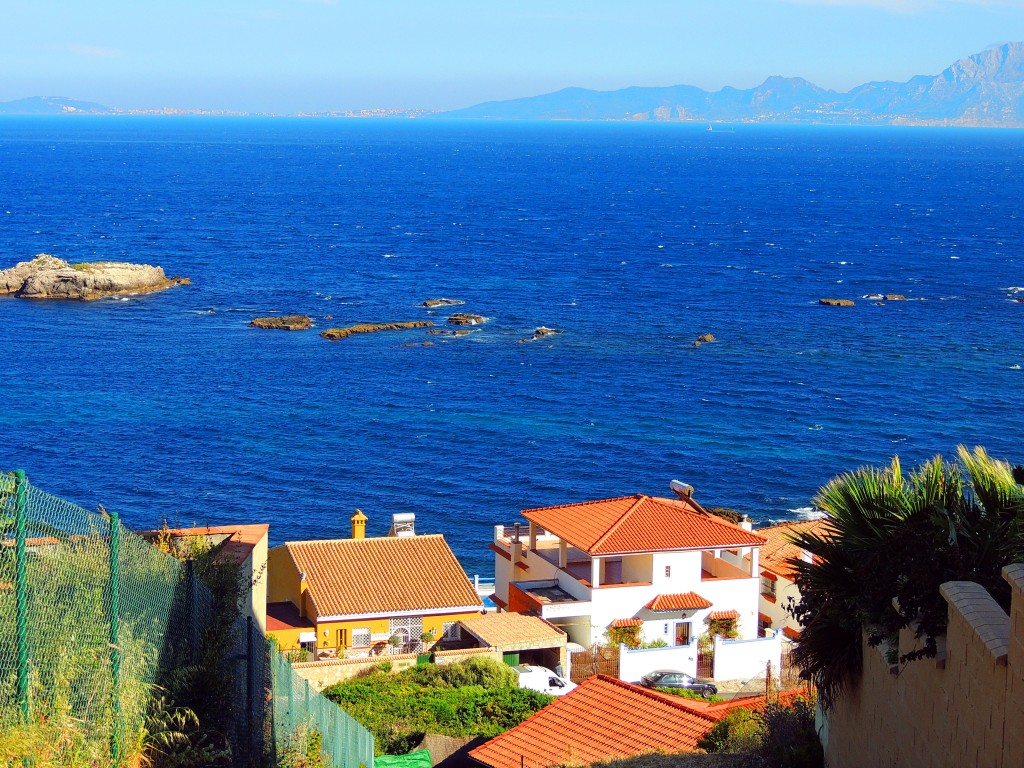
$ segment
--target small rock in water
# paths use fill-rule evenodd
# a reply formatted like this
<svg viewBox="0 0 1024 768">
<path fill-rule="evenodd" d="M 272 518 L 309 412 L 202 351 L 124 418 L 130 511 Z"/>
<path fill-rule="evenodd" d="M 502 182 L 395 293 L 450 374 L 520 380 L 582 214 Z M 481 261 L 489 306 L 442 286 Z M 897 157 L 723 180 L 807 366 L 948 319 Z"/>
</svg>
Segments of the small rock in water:
<svg viewBox="0 0 1024 768">
<path fill-rule="evenodd" d="M 537 327 L 532 336 L 528 338 L 519 339 L 517 343 L 523 343 L 540 339 L 548 336 L 561 334 L 563 332 L 558 330 L 544 326 Z"/>
<path fill-rule="evenodd" d="M 713 334 L 708 333 L 698 336 L 697 341 L 703 343 L 713 342 L 717 340 L 716 339 Z"/>
<path fill-rule="evenodd" d="M 845 299 L 823 298 L 819 298 L 819 305 L 845 307 L 854 306 L 855 304 L 854 300 Z"/>
<path fill-rule="evenodd" d="M 286 315 L 278 317 L 263 317 L 255 318 L 249 323 L 250 327 L 268 329 L 276 329 L 296 331 L 309 329 L 312 325 L 312 321 L 309 316 L 301 315 Z"/>
<path fill-rule="evenodd" d="M 907 300 L 905 296 L 901 294 L 885 294 L 885 301 L 905 301 Z"/>
<path fill-rule="evenodd" d="M 438 298 L 434 299 L 427 299 L 420 305 L 425 308 L 431 308 L 448 306 L 461 305 L 465 303 L 465 301 L 446 298 Z"/>
<path fill-rule="evenodd" d="M 376 324 L 363 323 L 343 328 L 328 329 L 321 332 L 320 336 L 331 341 L 336 341 L 357 334 L 371 333 L 383 331 L 412 329 L 416 328 L 433 327 L 433 323 L 429 321 L 409 321 L 392 323 Z"/>
<path fill-rule="evenodd" d="M 456 313 L 447 319 L 448 324 L 455 325 L 475 325 L 482 324 L 486 321 L 482 315 L 463 313 Z"/>
</svg>

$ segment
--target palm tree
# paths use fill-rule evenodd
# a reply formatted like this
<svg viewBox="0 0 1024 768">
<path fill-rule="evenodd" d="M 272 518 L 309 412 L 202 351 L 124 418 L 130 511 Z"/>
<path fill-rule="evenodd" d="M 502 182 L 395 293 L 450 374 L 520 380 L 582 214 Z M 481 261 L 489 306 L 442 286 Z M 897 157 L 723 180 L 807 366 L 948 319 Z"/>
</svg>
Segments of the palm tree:
<svg viewBox="0 0 1024 768">
<path fill-rule="evenodd" d="M 948 608 L 938 589 L 947 580 L 969 580 L 981 584 L 1007 610 L 1011 591 L 1000 575 L 1002 566 L 1024 560 L 1024 493 L 1008 463 L 992 459 L 981 446 L 972 450 L 958 446 L 959 464 L 936 456 L 905 477 L 897 456 L 886 469 L 864 468 L 836 477 L 820 490 L 814 502 L 826 513 L 829 523 L 823 531 L 797 534 L 792 542 L 813 554 L 813 562 L 794 561 L 801 602 L 789 609 L 804 627 L 793 658 L 816 678 L 823 705 L 827 707 L 860 674 L 862 662 L 861 640 L 865 633 L 872 647 L 894 639 L 901 629 L 913 626 L 921 648 L 901 656 L 892 644 L 889 649 L 894 661 L 904 663 L 936 654 L 936 638 L 945 633 Z"/>
</svg>

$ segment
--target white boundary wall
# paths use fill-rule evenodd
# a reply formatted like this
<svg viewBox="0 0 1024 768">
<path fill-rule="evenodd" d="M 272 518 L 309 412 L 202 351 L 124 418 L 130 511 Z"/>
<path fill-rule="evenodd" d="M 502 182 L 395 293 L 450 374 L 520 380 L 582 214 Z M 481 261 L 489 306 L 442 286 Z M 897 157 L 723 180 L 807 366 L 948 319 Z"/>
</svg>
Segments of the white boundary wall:
<svg viewBox="0 0 1024 768">
<path fill-rule="evenodd" d="M 759 638 L 751 640 L 726 640 L 716 635 L 714 653 L 714 680 L 745 680 L 765 674 L 768 662 L 772 664 L 774 674 L 778 674 L 781 667 L 782 643 L 782 633 L 776 633 L 774 637 Z"/>
<path fill-rule="evenodd" d="M 620 643 L 619 678 L 627 682 L 637 683 L 644 674 L 661 669 L 677 670 L 696 677 L 698 648 L 696 638 L 687 646 L 669 647 L 645 649 L 630 649 Z"/>
</svg>

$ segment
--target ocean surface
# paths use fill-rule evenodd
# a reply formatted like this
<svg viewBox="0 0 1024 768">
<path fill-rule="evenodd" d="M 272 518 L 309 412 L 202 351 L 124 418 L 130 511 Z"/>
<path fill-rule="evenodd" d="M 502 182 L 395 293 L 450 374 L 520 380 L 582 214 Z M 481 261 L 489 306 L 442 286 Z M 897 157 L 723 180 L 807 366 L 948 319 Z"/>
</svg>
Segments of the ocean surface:
<svg viewBox="0 0 1024 768">
<path fill-rule="evenodd" d="M 1024 153 L 1024 131 L 739 126 L 726 130 L 675 124 L 480 123 L 435 120 L 85 118 L 0 119 L 0 267 L 46 252 L 71 261 L 122 260 L 160 265 L 193 284 L 152 295 L 79 304 L 0 299 L 0 469 L 24 468 L 35 485 L 85 506 L 119 510 L 129 526 L 269 521 L 273 541 L 347 535 L 355 507 L 368 514 L 370 535 L 386 534 L 393 512 L 415 512 L 419 532 L 444 532 L 470 575 L 492 573 L 491 526 L 515 521 L 520 509 L 636 493 L 667 495 L 673 477 L 692 484 L 704 505 L 733 507 L 764 521 L 806 514 L 817 489 L 837 473 L 899 456 L 909 466 L 963 442 L 1024 463 L 1024 302 Z M 423 330 L 381 333 L 328 342 L 317 331 L 360 322 L 431 320 L 442 326 L 451 310 L 424 310 L 420 302 L 437 296 L 458 299 L 488 321 L 465 337 L 428 336 Z M 317 329 L 300 333 L 250 329 L 249 320 L 276 312 L 311 314 Z M 820 297 L 856 299 L 852 309 L 818 306 Z M 910 300 L 876 305 L 874 293 L 903 293 Z M 520 344 L 543 324 L 562 334 Z M 694 348 L 692 341 L 707 332 L 718 340 Z"/>
</svg>

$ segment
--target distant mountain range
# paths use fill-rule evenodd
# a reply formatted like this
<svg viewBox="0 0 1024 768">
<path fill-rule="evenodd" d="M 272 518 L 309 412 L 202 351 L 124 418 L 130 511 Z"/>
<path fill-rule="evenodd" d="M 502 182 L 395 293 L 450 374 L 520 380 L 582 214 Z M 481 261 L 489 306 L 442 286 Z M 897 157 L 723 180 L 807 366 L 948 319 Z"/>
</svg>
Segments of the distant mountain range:
<svg viewBox="0 0 1024 768">
<path fill-rule="evenodd" d="M 635 87 L 603 92 L 574 87 L 539 96 L 484 103 L 469 108 L 441 113 L 442 117 L 520 120 L 625 120 L 858 124 L 888 124 L 1009 127 L 1024 126 L 1024 42 L 1007 43 L 962 59 L 935 76 L 917 76 L 904 83 L 890 81 L 865 83 L 845 93 L 823 89 L 802 78 L 770 77 L 758 87 L 744 90 L 728 87 L 711 93 L 695 86 Z"/>
<path fill-rule="evenodd" d="M 437 117 L 517 120 L 664 121 L 804 123 L 847 125 L 926 125 L 992 127 L 1024 127 L 1024 42 L 1010 42 L 962 59 L 935 76 L 919 75 L 903 83 L 891 81 L 865 83 L 844 93 L 823 89 L 803 78 L 770 77 L 758 87 L 746 90 L 727 87 L 712 93 L 695 86 L 633 87 L 612 91 L 569 88 L 545 95 L 485 103 L 454 111 L 430 113 L 420 110 L 368 110 L 307 113 L 303 116 L 348 117 Z M 34 97 L 0 103 L 0 115 L 113 114 L 160 115 L 242 115 L 246 113 L 166 108 L 127 110 L 61 97 Z"/>
</svg>

